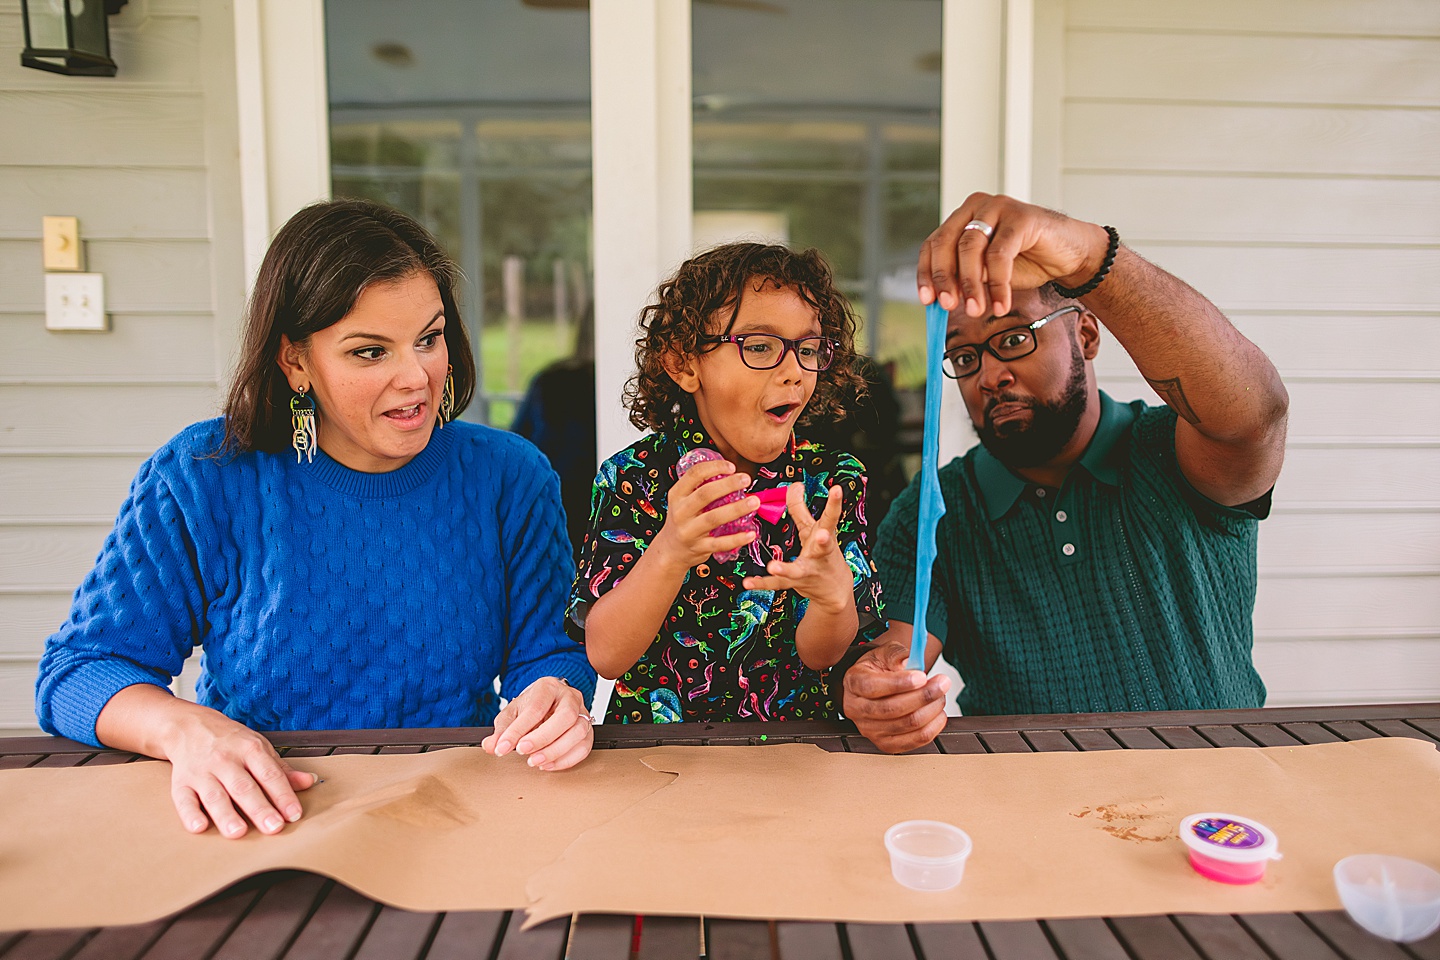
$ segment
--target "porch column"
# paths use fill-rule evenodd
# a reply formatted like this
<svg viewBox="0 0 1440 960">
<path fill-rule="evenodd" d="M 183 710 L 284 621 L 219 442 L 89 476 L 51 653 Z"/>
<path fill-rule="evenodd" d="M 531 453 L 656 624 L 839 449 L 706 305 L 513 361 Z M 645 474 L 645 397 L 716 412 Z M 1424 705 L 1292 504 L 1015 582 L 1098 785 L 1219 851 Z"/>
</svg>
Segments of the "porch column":
<svg viewBox="0 0 1440 960">
<path fill-rule="evenodd" d="M 591 67 L 594 279 L 597 453 L 601 460 L 630 444 L 639 436 L 622 406 L 621 390 L 632 373 L 638 314 L 660 281 L 691 253 L 692 219 L 690 4 L 673 0 L 608 0 L 591 4 Z M 601 679 L 597 685 L 592 714 L 602 720 L 614 683 Z"/>
<path fill-rule="evenodd" d="M 595 345 L 598 455 L 602 459 L 628 445 L 640 434 L 630 425 L 620 400 L 623 384 L 632 374 L 637 315 L 661 280 L 690 254 L 692 214 L 690 4 L 664 0 L 609 0 L 591 5 Z"/>
<path fill-rule="evenodd" d="M 941 146 L 941 219 L 949 214 L 973 191 L 1003 192 L 1027 201 L 1031 194 L 1031 157 L 1032 149 L 1034 0 L 943 0 Z M 977 442 L 957 389 L 950 388 L 943 392 L 939 460 L 942 465 Z"/>
</svg>

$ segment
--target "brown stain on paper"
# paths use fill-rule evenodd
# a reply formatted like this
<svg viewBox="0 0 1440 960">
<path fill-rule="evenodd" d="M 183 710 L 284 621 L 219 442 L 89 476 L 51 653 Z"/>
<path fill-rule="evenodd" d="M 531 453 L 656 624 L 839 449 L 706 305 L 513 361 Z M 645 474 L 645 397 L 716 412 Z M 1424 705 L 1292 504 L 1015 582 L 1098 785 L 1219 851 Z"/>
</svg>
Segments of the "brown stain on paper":
<svg viewBox="0 0 1440 960">
<path fill-rule="evenodd" d="M 1106 833 L 1120 840 L 1136 842 L 1161 842 L 1169 839 L 1172 833 L 1170 824 L 1171 818 L 1164 808 L 1163 798 L 1155 797 L 1143 801 L 1118 802 L 1082 808 L 1071 813 L 1072 817 L 1082 819 L 1093 817 L 1097 826 Z"/>
<path fill-rule="evenodd" d="M 389 785 L 374 792 L 337 803 L 331 810 L 336 814 L 361 814 L 384 817 L 414 826 L 428 828 L 444 828 L 460 826 L 472 821 L 474 817 L 450 787 L 437 775 L 425 775 L 415 779 Z"/>
</svg>

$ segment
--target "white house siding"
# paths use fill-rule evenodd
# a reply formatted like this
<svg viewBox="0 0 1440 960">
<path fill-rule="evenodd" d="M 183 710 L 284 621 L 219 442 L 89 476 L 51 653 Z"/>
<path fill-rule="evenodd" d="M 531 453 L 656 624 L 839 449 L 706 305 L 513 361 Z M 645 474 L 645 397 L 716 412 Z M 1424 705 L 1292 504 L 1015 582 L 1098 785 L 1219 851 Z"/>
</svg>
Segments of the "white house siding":
<svg viewBox="0 0 1440 960">
<path fill-rule="evenodd" d="M 115 78 L 61 77 L 18 65 L 23 33 L 19 0 L 0 0 L 0 258 L 0 464 L 0 731 L 34 731 L 33 684 L 43 641 L 66 617 L 71 594 L 92 564 L 140 461 L 182 426 L 217 411 L 217 384 L 228 359 L 244 276 L 238 266 L 211 267 L 239 260 L 229 125 L 233 127 L 233 66 L 228 66 L 230 4 L 174 0 L 132 0 L 110 23 L 113 56 L 120 65 Z M 111 331 L 103 333 L 46 331 L 39 232 L 43 215 L 78 216 L 88 271 L 103 273 Z"/>
<path fill-rule="evenodd" d="M 1060 146 L 1037 160 L 1037 197 L 1081 217 L 1115 225 L 1129 244 L 1207 294 L 1278 365 L 1292 397 L 1289 442 L 1272 518 L 1261 526 L 1256 659 L 1275 705 L 1440 698 L 1440 4 L 1432 2 L 1176 0 L 1040 0 L 1037 57 L 1042 88 L 1037 91 L 1037 143 Z M 1119 398 L 1154 397 L 1112 339 L 1098 361 L 1104 387 Z"/>
</svg>

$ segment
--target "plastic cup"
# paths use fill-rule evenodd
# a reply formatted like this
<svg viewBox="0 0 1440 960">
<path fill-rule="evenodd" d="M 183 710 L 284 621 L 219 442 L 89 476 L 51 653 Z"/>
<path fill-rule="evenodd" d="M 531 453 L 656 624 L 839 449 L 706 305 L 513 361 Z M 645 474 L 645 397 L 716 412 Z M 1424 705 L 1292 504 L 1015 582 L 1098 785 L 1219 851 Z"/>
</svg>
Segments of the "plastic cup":
<svg viewBox="0 0 1440 960">
<path fill-rule="evenodd" d="M 1440 928 L 1440 873 L 1424 864 L 1404 858 L 1374 854 L 1361 854 L 1342 859 L 1334 866 L 1334 880 L 1342 903 L 1347 913 L 1358 926 L 1377 936 L 1399 942 L 1411 942 L 1425 938 Z"/>
<path fill-rule="evenodd" d="M 967 858 L 972 848 L 972 842 L 967 834 L 953 825 L 937 821 L 911 820 L 895 824 L 885 832 L 884 841 L 891 858 L 892 873 L 896 881 L 909 888 L 922 891 L 939 891 L 953 888 L 961 882 Z"/>
</svg>

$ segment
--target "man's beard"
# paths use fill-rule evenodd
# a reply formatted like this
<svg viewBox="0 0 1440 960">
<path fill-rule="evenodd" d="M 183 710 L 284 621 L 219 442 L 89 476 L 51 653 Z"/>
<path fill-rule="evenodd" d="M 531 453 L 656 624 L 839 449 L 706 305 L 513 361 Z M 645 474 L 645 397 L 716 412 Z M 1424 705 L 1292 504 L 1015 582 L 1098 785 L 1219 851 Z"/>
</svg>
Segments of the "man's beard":
<svg viewBox="0 0 1440 960">
<path fill-rule="evenodd" d="M 1049 403 L 1008 394 L 993 395 L 987 401 L 983 424 L 976 429 L 986 450 L 1011 469 L 1042 466 L 1051 461 L 1074 436 L 1085 411 L 1087 388 L 1083 355 L 1076 344 L 1073 352 L 1070 373 L 1058 399 Z M 1022 420 L 1011 419 L 997 427 L 991 422 L 990 411 L 998 403 L 1021 403 L 1030 408 L 1032 414 L 1028 424 Z"/>
</svg>

